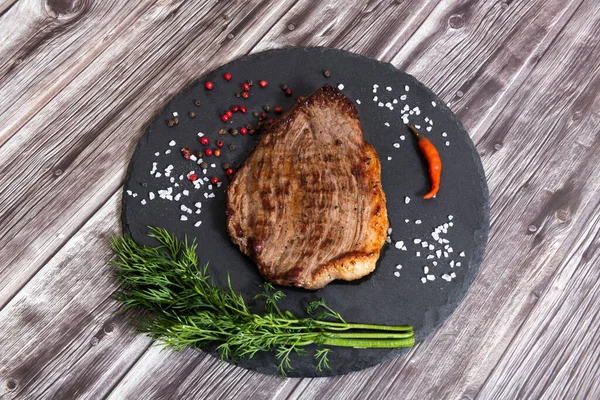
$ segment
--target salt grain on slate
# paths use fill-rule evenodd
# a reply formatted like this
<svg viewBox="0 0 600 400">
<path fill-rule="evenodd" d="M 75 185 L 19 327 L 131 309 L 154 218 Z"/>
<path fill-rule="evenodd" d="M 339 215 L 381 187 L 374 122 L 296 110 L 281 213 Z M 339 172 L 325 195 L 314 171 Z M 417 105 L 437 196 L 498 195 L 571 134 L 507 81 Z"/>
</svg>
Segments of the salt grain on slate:
<svg viewBox="0 0 600 400">
<path fill-rule="evenodd" d="M 340 90 L 343 90 L 344 89 L 344 85 L 340 83 L 338 86 L 339 91 Z"/>
<path fill-rule="evenodd" d="M 199 221 L 194 224 L 195 227 L 199 227 L 201 225 L 202 221 Z"/>
<path fill-rule="evenodd" d="M 402 241 L 398 241 L 395 243 L 395 247 L 398 249 L 402 249 L 404 246 L 404 242 Z"/>
<path fill-rule="evenodd" d="M 449 140 L 448 142 L 447 140 L 445 143 L 446 146 L 449 146 L 450 144 Z"/>
<path fill-rule="evenodd" d="M 377 102 L 378 100 L 378 96 L 374 96 L 373 99 L 374 102 Z"/>
<path fill-rule="evenodd" d="M 361 101 L 358 99 L 356 99 L 356 103 L 359 104 L 361 104 Z"/>
<path fill-rule="evenodd" d="M 431 125 L 430 127 L 429 125 L 427 128 L 426 126 L 426 131 L 430 132 L 432 129 Z"/>
<path fill-rule="evenodd" d="M 173 146 L 177 145 L 176 144 L 175 140 L 171 140 L 169 143 L 169 146 L 173 147 Z"/>
<path fill-rule="evenodd" d="M 410 199 L 407 195 L 405 198 L 405 204 L 409 204 L 410 203 Z"/>
<path fill-rule="evenodd" d="M 400 148 L 400 144 L 398 143 L 394 143 L 393 146 L 395 148 Z"/>
<path fill-rule="evenodd" d="M 456 278 L 456 274 L 453 272 L 450 274 L 452 278 Z"/>
<path fill-rule="evenodd" d="M 169 149 L 165 151 L 165 154 L 170 154 L 171 152 L 171 150 Z"/>
<path fill-rule="evenodd" d="M 157 155 L 157 158 L 160 154 L 160 152 L 156 152 L 157 153 L 154 153 L 156 157 Z"/>
<path fill-rule="evenodd" d="M 188 219 L 188 217 L 184 215 L 181 215 L 180 220 L 183 221 L 187 221 Z"/>
<path fill-rule="evenodd" d="M 388 156 L 387 159 L 389 161 L 393 160 L 392 159 L 392 157 Z"/>
<path fill-rule="evenodd" d="M 386 122 L 383 124 L 387 127 L 390 127 L 390 124 L 387 122 Z"/>
<path fill-rule="evenodd" d="M 421 278 L 422 283 L 426 283 L 427 281 L 428 280 L 424 277 Z"/>
<path fill-rule="evenodd" d="M 416 219 L 415 224 L 420 224 L 423 222 L 421 220 L 417 220 Z"/>
<path fill-rule="evenodd" d="M 431 103 L 433 107 L 436 107 L 436 103 L 437 102 L 433 101 Z"/>
<path fill-rule="evenodd" d="M 173 112 L 173 117 L 178 117 L 179 114 L 177 112 Z"/>
<path fill-rule="evenodd" d="M 459 256 L 461 257 L 465 257 L 465 252 L 464 251 L 460 253 Z"/>
<path fill-rule="evenodd" d="M 394 274 L 396 277 L 400 277 L 400 272 L 396 271 L 395 270 Z"/>
<path fill-rule="evenodd" d="M 429 267 L 425 266 L 423 268 L 423 272 L 426 274 L 430 273 L 429 272 Z"/>
<path fill-rule="evenodd" d="M 205 135 L 201 132 L 200 132 L 196 135 L 199 137 L 203 137 Z"/>
<path fill-rule="evenodd" d="M 155 198 L 155 194 L 153 192 L 149 192 L 148 195 L 150 200 L 153 200 Z"/>
<path fill-rule="evenodd" d="M 146 205 L 146 200 L 144 199 L 142 199 L 141 202 L 142 205 Z"/>
<path fill-rule="evenodd" d="M 405 223 L 409 223 L 410 222 L 409 219 L 405 219 Z"/>
<path fill-rule="evenodd" d="M 443 137 L 447 137 L 447 133 L 445 132 L 443 132 L 442 135 Z"/>
<path fill-rule="evenodd" d="M 408 92 L 410 88 L 409 87 L 407 84 L 404 89 L 406 89 L 404 90 Z"/>
<path fill-rule="evenodd" d="M 421 255 L 421 254 L 418 250 L 416 253 L 416 257 L 420 257 Z"/>
<path fill-rule="evenodd" d="M 406 100 L 407 98 L 407 96 L 405 95 L 401 95 L 400 98 L 400 100 Z"/>
<path fill-rule="evenodd" d="M 436 280 L 435 279 L 435 275 L 429 274 L 427 276 L 427 280 L 432 281 Z"/>
<path fill-rule="evenodd" d="M 401 135 L 400 138 L 400 140 L 404 141 L 405 139 L 405 135 Z"/>
<path fill-rule="evenodd" d="M 396 269 L 400 269 L 398 270 L 402 269 L 402 265 L 398 264 L 396 267 Z"/>
</svg>

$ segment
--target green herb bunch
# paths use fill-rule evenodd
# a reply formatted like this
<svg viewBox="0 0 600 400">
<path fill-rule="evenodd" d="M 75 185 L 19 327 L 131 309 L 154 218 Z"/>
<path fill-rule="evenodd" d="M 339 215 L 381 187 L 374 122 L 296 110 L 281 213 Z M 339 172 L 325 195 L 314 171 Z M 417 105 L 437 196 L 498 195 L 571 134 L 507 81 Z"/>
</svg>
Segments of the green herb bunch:
<svg viewBox="0 0 600 400">
<path fill-rule="evenodd" d="M 291 353 L 305 354 L 305 347 L 312 344 L 319 346 L 314 355 L 318 372 L 329 367 L 328 356 L 331 346 L 362 348 L 394 348 L 414 346 L 413 328 L 409 326 L 391 326 L 347 323 L 339 314 L 327 306 L 322 299 L 308 303 L 307 312 L 315 318 L 300 318 L 288 311 L 281 310 L 277 303 L 286 295 L 266 282 L 261 285 L 262 291 L 254 297 L 263 300 L 265 305 L 264 313 L 258 314 L 251 311 L 242 297 L 232 289 L 230 281 L 227 288 L 216 287 L 206 267 L 198 269 L 195 243 L 179 240 L 164 229 L 152 228 L 150 235 L 160 243 L 157 247 L 139 246 L 129 235 L 112 239 L 112 247 L 118 258 L 114 263 L 121 286 L 115 297 L 128 308 L 139 307 L 148 312 L 138 323 L 139 330 L 164 343 L 166 347 L 182 350 L 186 347 L 196 348 L 217 342 L 221 357 L 235 361 L 241 358 L 252 358 L 256 353 L 266 351 L 275 352 L 279 362 L 279 370 L 283 376 L 291 369 L 290 358 Z"/>
</svg>

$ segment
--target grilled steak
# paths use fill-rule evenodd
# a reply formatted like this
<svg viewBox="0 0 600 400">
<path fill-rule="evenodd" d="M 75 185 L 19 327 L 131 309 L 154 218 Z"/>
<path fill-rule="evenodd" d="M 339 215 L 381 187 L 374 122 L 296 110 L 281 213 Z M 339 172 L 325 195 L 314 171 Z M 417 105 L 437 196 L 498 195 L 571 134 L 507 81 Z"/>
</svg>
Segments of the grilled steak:
<svg viewBox="0 0 600 400">
<path fill-rule="evenodd" d="M 360 121 L 354 104 L 334 87 L 327 85 L 305 98 L 299 99 L 292 108 L 270 127 L 266 128 L 259 143 L 232 180 L 227 190 L 227 228 L 232 239 L 246 255 L 255 260 L 262 275 L 271 282 L 310 289 L 319 289 L 335 279 L 354 280 L 369 274 L 374 270 L 387 234 L 388 224 L 385 195 L 381 185 L 381 166 L 375 149 L 364 140 Z"/>
</svg>

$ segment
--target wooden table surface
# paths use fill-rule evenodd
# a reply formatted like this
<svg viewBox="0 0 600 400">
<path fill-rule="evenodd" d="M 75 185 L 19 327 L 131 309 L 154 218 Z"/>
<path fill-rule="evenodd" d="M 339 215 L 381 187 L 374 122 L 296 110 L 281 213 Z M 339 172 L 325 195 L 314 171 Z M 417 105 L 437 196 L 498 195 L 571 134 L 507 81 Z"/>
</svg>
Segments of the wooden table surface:
<svg viewBox="0 0 600 400">
<path fill-rule="evenodd" d="M 139 399 L 194 398 L 284 399 L 447 399 L 600 398 L 600 13 L 597 0 L 396 0 L 347 1 L 59 0 L 0 0 L 0 399 L 81 398 Z M 159 108 L 194 78 L 241 55 L 288 45 L 317 45 L 345 49 L 388 62 L 418 78 L 438 94 L 462 120 L 481 154 L 491 193 L 492 224 L 488 249 L 478 276 L 462 304 L 442 327 L 407 354 L 368 370 L 334 378 L 292 379 L 262 375 L 221 362 L 199 351 L 163 352 L 148 338 L 135 333 L 111 296 L 117 286 L 108 263 L 112 256 L 107 238 L 120 232 L 119 207 L 126 167 L 138 139 Z"/>
</svg>

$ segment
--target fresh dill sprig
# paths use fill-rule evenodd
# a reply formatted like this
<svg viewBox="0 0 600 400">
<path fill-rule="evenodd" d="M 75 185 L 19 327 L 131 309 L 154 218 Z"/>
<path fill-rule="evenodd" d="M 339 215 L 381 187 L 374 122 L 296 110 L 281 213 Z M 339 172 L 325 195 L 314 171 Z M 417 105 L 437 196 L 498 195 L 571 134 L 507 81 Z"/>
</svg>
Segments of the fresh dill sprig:
<svg viewBox="0 0 600 400">
<path fill-rule="evenodd" d="M 162 342 L 166 347 L 181 350 L 187 347 L 198 348 L 215 342 L 222 358 L 234 360 L 250 358 L 262 351 L 274 352 L 279 362 L 279 370 L 283 376 L 292 368 L 290 356 L 294 354 L 304 355 L 306 346 L 314 344 L 320 346 L 314 355 L 318 372 L 329 367 L 328 356 L 331 346 L 362 348 L 391 348 L 410 347 L 415 344 L 412 326 L 394 326 L 348 323 L 321 299 L 310 303 L 306 309 L 309 314 L 318 313 L 315 318 L 299 318 L 289 311 L 282 311 L 277 304 L 286 295 L 268 282 L 261 284 L 262 291 L 254 297 L 265 302 L 265 311 L 261 314 L 251 312 L 241 294 L 235 292 L 229 281 L 226 289 L 215 285 L 208 272 L 208 267 L 198 268 L 195 242 L 182 241 L 160 228 L 151 228 L 150 236 L 158 240 L 158 247 L 139 246 L 130 236 L 112 237 L 111 244 L 117 258 L 113 263 L 121 285 L 115 298 L 125 305 L 126 309 L 137 307 L 148 311 L 138 323 L 138 330 Z"/>
</svg>

